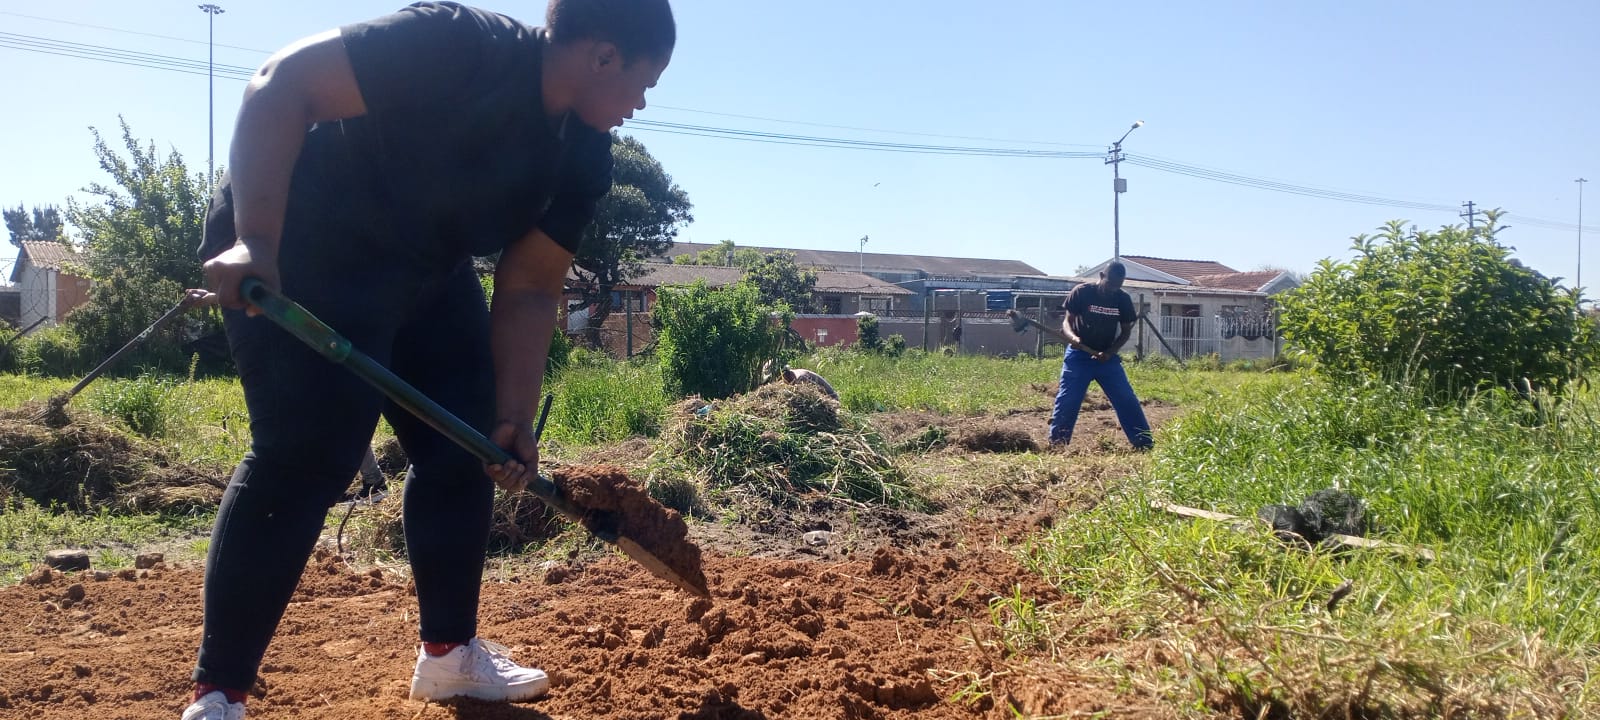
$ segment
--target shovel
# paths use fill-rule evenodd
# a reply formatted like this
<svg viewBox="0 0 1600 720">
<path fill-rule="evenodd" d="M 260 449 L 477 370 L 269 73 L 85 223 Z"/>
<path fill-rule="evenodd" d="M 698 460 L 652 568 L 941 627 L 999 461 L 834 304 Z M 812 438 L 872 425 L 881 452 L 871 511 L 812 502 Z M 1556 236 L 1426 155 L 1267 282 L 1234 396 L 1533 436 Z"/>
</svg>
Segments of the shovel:
<svg viewBox="0 0 1600 720">
<path fill-rule="evenodd" d="M 428 425 L 473 454 L 486 464 L 502 464 L 514 460 L 506 451 L 368 356 L 352 347 L 351 343 L 298 304 L 267 287 L 255 278 L 247 278 L 241 285 L 241 292 L 247 301 L 261 310 L 270 320 L 329 360 L 342 365 Z M 630 558 L 657 576 L 697 596 L 707 596 L 707 591 L 679 575 L 651 551 L 624 534 L 626 529 L 612 530 L 589 528 L 596 537 L 620 547 Z M 571 521 L 584 525 L 585 511 L 565 498 L 557 485 L 542 473 L 537 473 L 526 489 Z"/>
</svg>

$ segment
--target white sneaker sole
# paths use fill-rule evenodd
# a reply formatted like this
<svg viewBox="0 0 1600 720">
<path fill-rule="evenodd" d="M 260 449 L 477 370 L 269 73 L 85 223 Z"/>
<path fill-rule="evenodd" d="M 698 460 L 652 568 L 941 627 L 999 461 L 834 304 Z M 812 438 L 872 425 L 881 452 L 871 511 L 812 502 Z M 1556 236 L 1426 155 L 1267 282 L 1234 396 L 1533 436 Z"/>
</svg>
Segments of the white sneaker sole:
<svg viewBox="0 0 1600 720">
<path fill-rule="evenodd" d="M 455 698 L 466 697 L 491 702 L 519 702 L 539 698 L 548 692 L 549 681 L 547 676 L 542 675 L 536 679 L 512 685 L 492 685 L 426 678 L 413 677 L 410 690 L 410 699 L 422 701 L 440 701 Z"/>
</svg>

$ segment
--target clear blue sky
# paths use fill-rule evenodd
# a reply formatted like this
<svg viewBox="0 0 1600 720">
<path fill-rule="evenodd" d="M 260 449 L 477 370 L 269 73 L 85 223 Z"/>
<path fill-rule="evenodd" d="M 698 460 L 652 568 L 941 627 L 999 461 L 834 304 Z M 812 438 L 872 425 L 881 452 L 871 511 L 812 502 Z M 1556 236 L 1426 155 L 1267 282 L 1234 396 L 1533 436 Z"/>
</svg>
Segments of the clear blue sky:
<svg viewBox="0 0 1600 720">
<path fill-rule="evenodd" d="M 1100 151 L 1139 118 L 1148 122 L 1125 143 L 1126 151 L 1257 177 L 1453 207 L 1467 200 L 1537 219 L 1575 224 L 1579 204 L 1574 177 L 1589 176 L 1587 226 L 1600 227 L 1600 98 L 1593 79 L 1600 62 L 1600 4 L 1593 0 L 1352 2 L 1112 2 L 897 0 L 778 3 L 743 0 L 678 0 L 679 41 L 676 56 L 641 119 L 785 133 L 918 143 Z M 1111 169 L 1097 159 L 1026 159 L 869 152 L 729 141 L 624 128 L 644 141 L 694 201 L 696 219 L 679 240 L 855 251 L 863 234 L 869 251 L 1017 259 L 1058 275 L 1105 259 L 1112 247 Z M 179 151 L 196 170 L 206 166 L 206 77 L 0 48 L 8 108 L 0 114 L 0 205 L 60 204 L 89 183 L 105 181 L 91 154 L 90 125 L 114 136 L 119 113 L 139 137 Z M 1348 257 L 1348 238 L 1397 217 L 1427 228 L 1462 220 L 1451 213 L 1345 203 L 1219 183 L 1123 164 L 1130 186 L 1120 212 L 1123 254 L 1216 260 L 1245 271 L 1269 264 L 1307 272 L 1322 257 Z M 0 32 L 205 60 L 206 17 L 193 2 L 92 0 L 48 4 L 0 0 Z M 304 35 L 399 8 L 395 0 L 220 0 L 227 12 L 216 19 L 216 43 L 269 51 Z M 1502 236 L 1532 267 L 1570 280 L 1576 268 L 1577 232 L 1523 224 Z M 216 80 L 216 156 L 225 159 L 242 81 Z M 485 0 L 481 5 L 535 22 L 543 3 Z M 1588 232 L 1585 284 L 1600 285 L 1600 232 Z M 265 53 L 218 46 L 217 63 L 254 67 Z M 710 115 L 705 111 L 889 131 L 871 132 Z M 1074 147 L 926 137 L 901 132 L 1082 145 Z M 82 24 L 188 39 L 192 42 L 89 28 Z"/>
</svg>

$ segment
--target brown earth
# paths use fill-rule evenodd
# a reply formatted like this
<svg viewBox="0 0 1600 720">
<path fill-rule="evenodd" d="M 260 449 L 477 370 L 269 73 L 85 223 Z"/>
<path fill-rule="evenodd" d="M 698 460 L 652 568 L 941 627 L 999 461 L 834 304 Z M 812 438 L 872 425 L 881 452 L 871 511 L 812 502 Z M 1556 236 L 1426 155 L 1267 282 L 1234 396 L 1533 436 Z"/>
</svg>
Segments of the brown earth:
<svg viewBox="0 0 1600 720">
<path fill-rule="evenodd" d="M 708 518 L 690 525 L 690 539 L 700 545 L 710 601 L 684 593 L 617 554 L 575 553 L 565 561 L 510 566 L 486 579 L 480 616 L 480 635 L 511 647 L 517 660 L 545 668 L 553 678 L 551 694 L 532 703 L 432 705 L 406 699 L 416 640 L 416 605 L 402 569 L 357 569 L 323 550 L 309 565 L 275 639 L 249 704 L 250 718 L 532 719 L 997 718 L 1058 716 L 1171 717 L 1158 700 L 1108 674 L 1065 670 L 1090 667 L 1097 659 L 1141 652 L 1115 632 L 1085 632 L 1050 650 L 1058 662 L 1028 664 L 1006 656 L 995 616 L 1012 593 L 1066 608 L 1076 605 L 1019 563 L 1015 545 L 1050 524 L 1059 506 L 1043 503 L 1049 496 L 1084 492 L 1068 485 L 1107 468 L 1109 457 L 1127 451 L 1096 439 L 1116 429 L 1114 414 L 1087 406 L 1060 475 L 1038 472 L 1041 491 L 987 493 L 977 511 L 930 514 L 816 497 L 784 507 L 734 501 L 733 520 Z M 202 619 L 200 565 L 188 563 L 146 571 L 39 573 L 0 594 L 0 718 L 174 720 L 185 704 Z M 1046 409 L 972 419 L 903 414 L 873 418 L 887 436 L 916 434 L 933 423 L 953 428 L 965 422 L 1005 422 L 1042 440 Z M 959 464 L 978 455 L 948 447 L 921 460 Z M 1173 415 L 1170 405 L 1146 404 L 1154 425 Z M 643 465 L 650 445 L 619 452 Z"/>
</svg>

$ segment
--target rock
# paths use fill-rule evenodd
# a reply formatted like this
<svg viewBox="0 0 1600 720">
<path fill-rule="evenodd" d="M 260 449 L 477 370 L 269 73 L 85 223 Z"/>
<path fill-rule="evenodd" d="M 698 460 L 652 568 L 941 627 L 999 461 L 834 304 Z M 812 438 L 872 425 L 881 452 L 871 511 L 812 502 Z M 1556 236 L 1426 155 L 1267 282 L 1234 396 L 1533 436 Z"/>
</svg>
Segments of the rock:
<svg viewBox="0 0 1600 720">
<path fill-rule="evenodd" d="M 832 532 L 824 530 L 818 530 L 805 533 L 802 538 L 807 546 L 820 547 L 830 545 Z"/>
<path fill-rule="evenodd" d="M 74 602 L 82 601 L 86 596 L 86 591 L 84 586 L 80 583 L 75 583 L 67 588 L 66 593 L 66 598 Z"/>
<path fill-rule="evenodd" d="M 65 571 L 80 570 L 88 570 L 91 566 L 89 554 L 86 550 L 68 549 L 50 551 L 46 553 L 44 561 L 49 566 L 56 569 Z"/>
<path fill-rule="evenodd" d="M 136 569 L 150 569 L 164 562 L 164 554 L 157 552 L 139 554 L 136 558 L 135 563 Z"/>
</svg>

